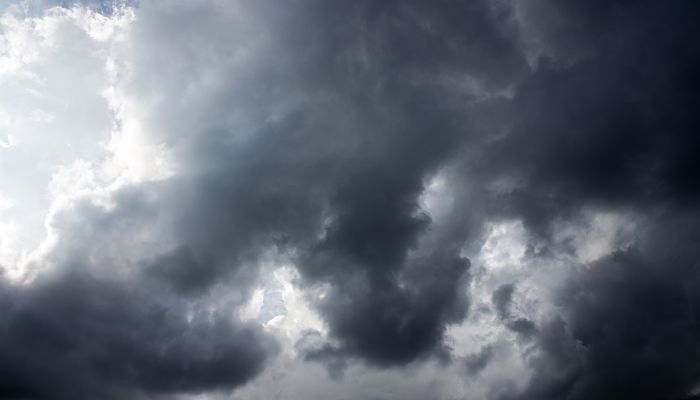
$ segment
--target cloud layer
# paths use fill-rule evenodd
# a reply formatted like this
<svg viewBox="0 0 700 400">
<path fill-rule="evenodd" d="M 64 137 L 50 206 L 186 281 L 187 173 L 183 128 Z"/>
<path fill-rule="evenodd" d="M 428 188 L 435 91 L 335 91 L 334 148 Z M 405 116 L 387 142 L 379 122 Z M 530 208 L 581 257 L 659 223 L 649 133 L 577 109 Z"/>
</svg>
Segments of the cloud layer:
<svg viewBox="0 0 700 400">
<path fill-rule="evenodd" d="M 694 2 L 538 0 L 291 2 L 198 0 L 193 2 L 19 3 L 0 8 L 0 194 L 0 398 L 279 398 L 650 399 L 677 400 L 695 395 L 700 383 L 697 288 L 700 272 L 698 201 L 698 128 L 699 6 Z"/>
</svg>

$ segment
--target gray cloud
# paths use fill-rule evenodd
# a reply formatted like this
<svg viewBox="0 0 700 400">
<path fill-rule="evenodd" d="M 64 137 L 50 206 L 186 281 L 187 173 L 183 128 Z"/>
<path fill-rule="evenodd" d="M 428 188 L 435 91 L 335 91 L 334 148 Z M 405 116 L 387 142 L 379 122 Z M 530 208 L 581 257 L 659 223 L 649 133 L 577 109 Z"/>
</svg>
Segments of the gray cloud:
<svg viewBox="0 0 700 400">
<path fill-rule="evenodd" d="M 286 3 L 241 1 L 231 5 L 213 2 L 139 3 L 124 56 L 128 61 L 128 79 L 119 87 L 128 97 L 149 142 L 165 146 L 173 157 L 173 177 L 127 185 L 113 193 L 107 208 L 85 199 L 51 216 L 58 241 L 36 266 L 39 275 L 32 283 L 0 285 L 0 396 L 39 398 L 132 398 L 230 390 L 258 376 L 277 347 L 261 327 L 234 318 L 260 278 L 261 265 L 269 254 L 294 264 L 300 275 L 299 288 L 326 290 L 311 302 L 327 327 L 327 337 L 310 331 L 296 345 L 303 359 L 323 363 L 336 379 L 354 364 L 383 369 L 410 366 L 434 357 L 446 364 L 453 356 L 447 328 L 465 321 L 469 308 L 468 289 L 474 262 L 466 257 L 483 243 L 487 223 L 519 219 L 537 246 L 525 254 L 530 263 L 562 260 L 568 277 L 548 315 L 537 319 L 512 312 L 517 279 L 491 293 L 497 321 L 516 337 L 532 377 L 522 386 L 504 385 L 495 397 L 511 399 L 672 399 L 688 396 L 698 383 L 695 285 L 699 255 L 693 246 L 698 234 L 697 120 L 698 8 L 693 2 L 414 1 L 336 2 L 307 0 Z M 589 263 L 574 259 L 576 249 L 556 241 L 560 223 L 574 223 L 587 210 L 633 213 L 639 226 L 630 245 Z M 451 203 L 438 213 L 423 204 L 428 182 L 440 173 L 446 177 Z M 488 344 L 464 361 L 471 378 L 486 374 L 496 360 Z"/>
<path fill-rule="evenodd" d="M 591 398 L 680 399 L 690 395 L 696 386 L 699 372 L 695 354 L 699 351 L 697 336 L 697 316 L 698 252 L 693 242 L 698 232 L 697 214 L 668 215 L 643 233 L 644 238 L 636 247 L 618 252 L 572 274 L 567 284 L 560 288 L 558 300 L 565 313 L 548 321 L 538 337 L 540 354 L 531 361 L 537 373 L 523 393 L 506 397 L 519 399 L 550 398 L 586 399 Z"/>
<path fill-rule="evenodd" d="M 96 397 L 105 398 L 146 397 L 185 392 L 200 392 L 206 390 L 228 390 L 256 375 L 262 368 L 266 359 L 275 349 L 274 343 L 265 337 L 258 327 L 238 323 L 224 315 L 209 315 L 205 310 L 194 308 L 162 292 L 148 292 L 134 285 L 120 285 L 92 278 L 76 271 L 37 281 L 29 287 L 14 290 L 3 285 L 2 319 L 0 339 L 1 364 L 0 395 L 6 398 L 42 398 L 63 399 Z"/>
<path fill-rule="evenodd" d="M 694 67 L 698 62 L 696 23 L 689 22 L 699 14 L 694 3 L 661 4 L 652 2 L 529 2 L 519 4 L 524 31 L 543 55 L 532 75 L 520 85 L 513 99 L 504 111 L 508 135 L 483 148 L 485 164 L 481 180 L 509 176 L 516 185 L 491 199 L 492 212 L 522 218 L 533 233 L 548 240 L 551 251 L 557 252 L 552 236 L 561 220 L 575 221 L 579 213 L 587 207 L 625 212 L 633 209 L 642 214 L 633 245 L 585 267 L 571 265 L 575 271 L 560 292 L 560 316 L 552 316 L 534 333 L 539 355 L 529 361 L 534 375 L 524 391 L 510 394 L 505 398 L 533 399 L 574 399 L 595 398 L 676 399 L 691 395 L 699 377 L 693 354 L 697 351 L 692 287 L 697 277 L 698 254 L 695 249 L 697 182 L 697 119 L 691 111 L 697 103 Z M 507 314 L 512 292 L 506 287 L 494 294 L 494 302 L 502 317 Z"/>
</svg>

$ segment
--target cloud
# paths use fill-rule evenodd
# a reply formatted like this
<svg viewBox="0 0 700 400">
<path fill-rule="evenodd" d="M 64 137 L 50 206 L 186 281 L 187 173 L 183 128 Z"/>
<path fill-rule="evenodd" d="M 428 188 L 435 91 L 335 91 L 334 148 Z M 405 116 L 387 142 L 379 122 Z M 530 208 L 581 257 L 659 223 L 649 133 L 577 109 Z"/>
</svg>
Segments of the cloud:
<svg viewBox="0 0 700 400">
<path fill-rule="evenodd" d="M 691 203 L 697 196 L 694 156 L 699 144 L 693 134 L 697 121 L 690 111 L 697 100 L 694 95 L 693 67 L 699 60 L 694 42 L 695 27 L 686 19 L 696 11 L 690 2 L 672 6 L 649 2 L 616 4 L 601 2 L 568 2 L 553 4 L 532 1 L 518 5 L 524 15 L 520 20 L 526 31 L 535 30 L 547 40 L 549 45 L 577 52 L 575 63 L 560 65 L 565 56 L 541 57 L 536 69 L 518 89 L 505 115 L 507 135 L 483 149 L 486 162 L 483 171 L 490 177 L 509 177 L 521 182 L 509 195 L 503 197 L 503 205 L 524 217 L 530 224 L 547 223 L 553 215 L 578 210 L 584 204 L 623 208 L 670 202 L 680 206 Z M 549 12 L 558 14 L 559 18 L 547 18 Z M 549 29 L 556 30 L 557 34 L 548 34 Z"/>
<path fill-rule="evenodd" d="M 34 282 L 30 287 L 14 288 L 3 287 L 2 311 L 3 315 L 0 351 L 2 355 L 0 387 L 0 396 L 11 398 L 132 398 L 211 390 L 228 390 L 256 375 L 262 368 L 266 359 L 275 349 L 274 343 L 265 338 L 258 327 L 238 323 L 219 312 L 213 315 L 200 308 L 190 306 L 164 293 L 147 291 L 136 285 L 118 285 L 75 272 Z"/>
<path fill-rule="evenodd" d="M 290 2 L 201 0 L 189 2 L 87 2 L 53 8 L 16 5 L 2 8 L 0 52 L 0 176 L 10 183 L 1 192 L 14 207 L 1 210 L 3 278 L 0 289 L 0 397 L 61 398 L 241 397 L 326 396 L 338 388 L 349 398 L 407 397 L 519 399 L 654 398 L 671 400 L 692 394 L 700 380 L 694 359 L 698 227 L 697 132 L 697 6 L 693 3 L 520 0 L 337 2 L 306 0 Z M 370 382 L 371 389 L 352 391 L 361 382 Z"/>
<path fill-rule="evenodd" d="M 694 293 L 698 278 L 696 269 L 698 254 L 691 238 L 698 234 L 697 214 L 666 216 L 644 232 L 644 238 L 637 247 L 615 253 L 573 273 L 559 290 L 558 301 L 563 310 L 562 317 L 553 317 L 538 336 L 540 353 L 530 360 L 537 373 L 524 392 L 506 398 L 619 398 L 680 399 L 691 394 L 697 385 L 698 367 L 694 361 L 697 351 L 697 297 Z"/>
<path fill-rule="evenodd" d="M 484 153 L 481 179 L 518 182 L 491 197 L 491 212 L 522 219 L 535 241 L 544 239 L 544 249 L 529 255 L 540 261 L 585 254 L 584 244 L 560 242 L 556 235 L 563 221 L 575 224 L 589 208 L 633 214 L 633 232 L 608 250 L 610 254 L 588 259 L 577 256 L 564 264 L 570 270 L 566 283 L 557 284 L 558 307 L 540 319 L 537 330 L 528 328 L 537 343 L 527 361 L 534 375 L 522 390 L 515 389 L 495 397 L 525 399 L 641 398 L 672 399 L 688 397 L 696 388 L 699 376 L 692 360 L 695 346 L 692 288 L 698 256 L 691 239 L 698 226 L 693 204 L 697 196 L 696 169 L 693 159 L 698 143 L 693 134 L 698 120 L 688 112 L 696 102 L 692 68 L 700 59 L 694 45 L 695 28 L 686 18 L 698 12 L 690 2 L 670 6 L 649 2 L 633 3 L 576 2 L 550 3 L 532 1 L 518 4 L 519 21 L 538 58 L 534 72 L 517 89 L 511 103 L 504 110 L 508 134 L 481 149 Z M 512 299 L 512 286 L 504 286 L 494 293 L 494 303 L 501 318 L 507 317 Z"/>
</svg>

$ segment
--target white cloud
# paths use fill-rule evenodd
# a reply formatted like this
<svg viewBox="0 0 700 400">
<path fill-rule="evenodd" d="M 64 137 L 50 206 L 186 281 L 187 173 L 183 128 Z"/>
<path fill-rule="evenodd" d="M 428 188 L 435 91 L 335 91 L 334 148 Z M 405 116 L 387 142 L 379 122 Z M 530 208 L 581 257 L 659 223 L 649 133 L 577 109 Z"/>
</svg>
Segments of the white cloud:
<svg viewBox="0 0 700 400">
<path fill-rule="evenodd" d="M 133 112 L 141 106 L 122 93 L 129 74 L 128 48 L 134 13 L 129 7 L 117 7 L 110 16 L 103 15 L 84 7 L 52 8 L 37 14 L 29 14 L 27 9 L 19 6 L 9 6 L 0 17 L 0 150 L 3 154 L 0 176 L 7 197 L 12 198 L 14 207 L 0 216 L 0 222 L 14 225 L 13 241 L 4 240 L 4 253 L 25 254 L 5 261 L 5 267 L 20 276 L 27 263 L 46 253 L 56 240 L 50 221 L 55 214 L 85 197 L 106 206 L 110 193 L 125 184 L 169 177 L 168 151 L 159 143 L 149 142 L 139 123 L 139 114 Z"/>
</svg>

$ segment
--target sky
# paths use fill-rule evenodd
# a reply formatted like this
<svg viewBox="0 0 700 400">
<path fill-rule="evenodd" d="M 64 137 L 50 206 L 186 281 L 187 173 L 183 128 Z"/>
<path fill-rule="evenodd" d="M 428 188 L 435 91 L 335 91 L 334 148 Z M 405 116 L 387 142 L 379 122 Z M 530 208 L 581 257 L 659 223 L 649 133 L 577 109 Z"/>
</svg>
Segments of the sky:
<svg viewBox="0 0 700 400">
<path fill-rule="evenodd" d="M 1 0 L 0 5 L 0 399 L 351 400 L 687 400 L 700 398 L 700 1 L 614 0 L 138 0 L 101 1 Z"/>
</svg>

